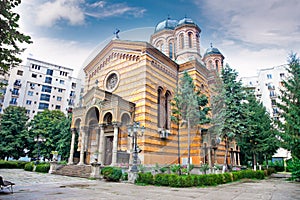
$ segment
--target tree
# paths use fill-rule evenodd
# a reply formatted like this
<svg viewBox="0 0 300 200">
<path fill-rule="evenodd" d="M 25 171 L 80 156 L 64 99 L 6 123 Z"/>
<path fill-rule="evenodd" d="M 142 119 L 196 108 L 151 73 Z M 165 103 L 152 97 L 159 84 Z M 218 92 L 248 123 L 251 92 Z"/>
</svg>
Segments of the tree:
<svg viewBox="0 0 300 200">
<path fill-rule="evenodd" d="M 217 89 L 219 93 L 217 93 L 213 99 L 213 106 L 214 104 L 213 112 L 214 116 L 213 119 L 213 123 L 214 129 L 219 136 L 225 143 L 225 150 L 223 172 L 227 169 L 227 158 L 229 143 L 233 141 L 239 137 L 245 130 L 245 117 L 243 109 L 242 102 L 244 99 L 244 94 L 241 81 L 237 81 L 238 73 L 227 65 L 223 69 L 221 75 L 222 82 L 219 89 Z"/>
<path fill-rule="evenodd" d="M 256 170 L 256 164 L 259 157 L 259 163 L 263 162 L 264 158 L 269 158 L 275 153 L 278 148 L 278 139 L 276 138 L 277 132 L 275 128 L 273 127 L 273 123 L 268 112 L 267 112 L 265 107 L 258 101 L 252 91 L 248 91 L 247 94 L 246 101 L 243 105 L 247 116 L 245 124 L 246 124 L 246 132 L 242 133 L 238 141 L 241 151 L 246 158 L 252 158 L 253 164 L 254 169 Z"/>
<path fill-rule="evenodd" d="M 21 0 L 2 0 L 0 3 L 0 33 L 1 38 L 0 42 L 1 46 L 0 55 L 0 69 L 6 72 L 12 67 L 17 65 L 21 63 L 21 59 L 17 57 L 20 53 L 25 50 L 17 46 L 21 43 L 32 43 L 30 36 L 26 36 L 18 31 L 19 26 L 18 23 L 20 16 L 19 14 L 13 12 L 13 9 L 18 6 L 21 2 Z"/>
<path fill-rule="evenodd" d="M 185 71 L 182 78 L 181 78 L 172 103 L 173 108 L 172 111 L 172 115 L 171 119 L 178 124 L 181 121 L 187 125 L 188 135 L 188 167 L 190 163 L 190 129 L 195 126 L 199 124 L 204 124 L 209 122 L 207 115 L 209 111 L 209 107 L 207 107 L 208 101 L 207 97 L 199 91 L 196 90 L 193 80 L 187 72 Z"/>
<path fill-rule="evenodd" d="M 287 69 L 289 74 L 287 80 L 283 80 L 284 89 L 280 90 L 281 94 L 279 97 L 280 102 L 277 103 L 281 111 L 281 116 L 283 120 L 278 120 L 278 124 L 280 129 L 280 136 L 282 140 L 282 144 L 285 149 L 291 150 L 292 157 L 300 159 L 300 66 L 299 59 L 296 54 L 291 54 L 289 58 L 289 63 Z"/>
<path fill-rule="evenodd" d="M 27 124 L 28 118 L 26 114 L 26 110 L 24 107 L 10 106 L 4 109 L 1 121 L 0 140 L 0 158 L 3 159 L 6 157 L 13 157 L 17 159 L 20 157 L 25 155 L 24 149 L 29 147 L 30 140 L 29 135 L 27 129 Z"/>
<path fill-rule="evenodd" d="M 30 129 L 31 137 L 40 138 L 45 138 L 46 140 L 41 143 L 35 143 L 34 146 L 33 156 L 38 154 L 37 149 L 41 148 L 40 149 L 40 154 L 46 158 L 50 158 L 51 151 L 59 151 L 59 154 L 68 152 L 70 148 L 70 140 L 71 142 L 70 134 L 71 136 L 70 129 L 70 118 L 66 117 L 61 111 L 57 110 L 44 110 L 44 111 L 34 116 L 30 123 Z M 64 159 L 68 155 L 63 155 Z"/>
</svg>

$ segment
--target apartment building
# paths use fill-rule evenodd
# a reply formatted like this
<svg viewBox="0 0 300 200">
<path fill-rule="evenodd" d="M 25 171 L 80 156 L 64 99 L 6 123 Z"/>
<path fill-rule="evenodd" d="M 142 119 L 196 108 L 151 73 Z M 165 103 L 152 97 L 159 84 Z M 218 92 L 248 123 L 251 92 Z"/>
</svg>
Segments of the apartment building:
<svg viewBox="0 0 300 200">
<path fill-rule="evenodd" d="M 36 114 L 46 109 L 53 110 L 60 110 L 65 113 L 70 112 L 75 105 L 76 107 L 80 99 L 81 81 L 82 80 L 72 77 L 73 69 L 49 63 L 31 58 L 27 58 L 26 64 L 15 67 L 10 70 L 6 88 L 2 89 L 3 98 L 2 101 L 1 114 L 5 108 L 11 105 L 25 107 L 28 115 L 31 119 Z"/>
<path fill-rule="evenodd" d="M 279 118 L 279 110 L 277 106 L 276 105 L 276 101 L 278 101 L 278 98 L 280 94 L 280 89 L 282 89 L 283 85 L 283 80 L 287 78 L 288 77 L 288 73 L 286 69 L 286 65 L 281 65 L 275 67 L 263 69 L 259 70 L 258 75 L 256 76 L 248 77 L 244 77 L 241 79 L 243 83 L 244 86 L 248 88 L 253 89 L 255 92 L 256 97 L 260 100 L 270 114 L 271 117 L 278 120 Z"/>
</svg>

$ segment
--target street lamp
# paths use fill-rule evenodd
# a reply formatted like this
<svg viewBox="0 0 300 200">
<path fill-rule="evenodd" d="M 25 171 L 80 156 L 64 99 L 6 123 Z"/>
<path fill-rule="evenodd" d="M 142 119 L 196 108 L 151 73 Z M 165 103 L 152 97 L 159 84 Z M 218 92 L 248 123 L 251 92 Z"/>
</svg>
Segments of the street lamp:
<svg viewBox="0 0 300 200">
<path fill-rule="evenodd" d="M 46 141 L 46 139 L 40 135 L 35 137 L 34 136 L 34 141 L 38 143 L 38 162 L 40 159 L 40 145 L 41 143 Z"/>
<path fill-rule="evenodd" d="M 143 136 L 145 129 L 145 127 L 144 126 L 140 127 L 140 123 L 138 122 L 134 122 L 133 125 L 129 125 L 127 126 L 128 132 L 128 137 L 132 137 L 133 139 L 133 152 L 132 154 L 133 158 L 133 162 L 132 166 L 130 170 L 130 172 L 138 172 L 137 166 L 138 152 L 139 154 L 141 150 L 138 148 L 137 141 L 137 137 L 139 137 Z"/>
</svg>

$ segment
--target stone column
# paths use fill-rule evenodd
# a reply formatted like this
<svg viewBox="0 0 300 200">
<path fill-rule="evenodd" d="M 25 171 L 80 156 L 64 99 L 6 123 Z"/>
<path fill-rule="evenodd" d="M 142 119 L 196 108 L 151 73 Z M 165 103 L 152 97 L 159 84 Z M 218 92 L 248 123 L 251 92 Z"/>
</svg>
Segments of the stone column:
<svg viewBox="0 0 300 200">
<path fill-rule="evenodd" d="M 240 166 L 240 148 L 238 146 L 237 159 L 238 163 L 237 161 L 238 166 Z"/>
<path fill-rule="evenodd" d="M 105 140 L 104 133 L 104 124 L 99 124 L 100 132 L 99 142 L 97 143 L 99 143 L 98 150 L 98 162 L 100 162 L 103 166 L 104 162 L 104 150 L 105 152 L 104 145 Z"/>
<path fill-rule="evenodd" d="M 70 154 L 68 162 L 69 165 L 73 164 L 74 149 L 75 140 L 76 132 L 76 128 L 72 128 L 71 131 L 72 135 L 71 144 L 70 150 Z"/>
<path fill-rule="evenodd" d="M 79 165 L 84 165 L 84 157 L 85 141 L 86 133 L 88 129 L 88 127 L 87 126 L 83 126 L 82 128 L 81 126 L 81 141 L 80 156 L 80 160 L 78 164 Z"/>
<path fill-rule="evenodd" d="M 237 153 L 238 152 L 234 151 L 233 156 L 234 157 L 233 160 L 234 161 L 233 165 L 236 166 L 237 165 L 236 161 L 236 157 Z"/>
<path fill-rule="evenodd" d="M 114 131 L 113 145 L 112 156 L 112 161 L 111 165 L 114 166 L 117 164 L 117 155 L 118 139 L 119 127 L 119 123 L 113 123 Z"/>
</svg>

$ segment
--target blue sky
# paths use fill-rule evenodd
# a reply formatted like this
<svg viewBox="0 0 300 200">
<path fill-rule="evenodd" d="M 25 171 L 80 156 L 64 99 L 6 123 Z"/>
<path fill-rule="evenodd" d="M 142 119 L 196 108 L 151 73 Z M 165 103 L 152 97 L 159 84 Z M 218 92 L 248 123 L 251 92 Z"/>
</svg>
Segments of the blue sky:
<svg viewBox="0 0 300 200">
<path fill-rule="evenodd" d="M 178 20 L 186 16 L 194 20 L 201 29 L 201 43 L 202 55 L 211 42 L 225 55 L 225 62 L 237 70 L 241 76 L 251 76 L 256 74 L 257 69 L 273 67 L 286 63 L 287 56 L 292 51 L 300 54 L 300 0 L 254 0 L 250 1 L 236 0 L 131 0 L 124 1 L 112 0 L 23 0 L 17 11 L 21 14 L 20 27 L 23 32 L 31 36 L 34 44 L 26 45 L 27 49 L 23 57 L 30 55 L 34 58 L 76 69 L 75 73 L 81 69 L 86 60 L 100 43 L 104 44 L 114 37 L 113 33 L 116 28 L 121 29 L 120 39 L 141 40 L 149 41 L 150 35 L 154 30 L 155 25 L 168 17 Z"/>
</svg>

